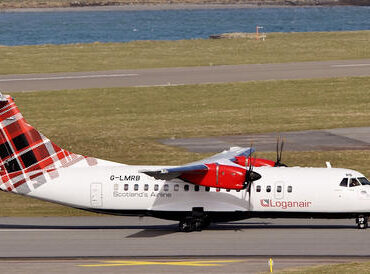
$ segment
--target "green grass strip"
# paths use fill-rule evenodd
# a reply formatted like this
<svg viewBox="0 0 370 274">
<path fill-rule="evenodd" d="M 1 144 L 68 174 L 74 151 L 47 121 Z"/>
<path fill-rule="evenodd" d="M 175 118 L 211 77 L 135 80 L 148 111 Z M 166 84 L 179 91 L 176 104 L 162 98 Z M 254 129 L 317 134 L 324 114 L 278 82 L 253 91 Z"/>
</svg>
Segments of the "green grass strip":
<svg viewBox="0 0 370 274">
<path fill-rule="evenodd" d="M 206 39 L 171 41 L 139 41 L 124 43 L 102 43 L 58 45 L 23 46 L 0 46 L 0 74 L 12 74 L 62 72 L 91 71 L 169 67 L 222 65 L 241 64 L 297 62 L 305 61 L 357 59 L 369 58 L 370 54 L 369 49 L 370 31 L 354 31 L 352 32 L 323 32 L 301 33 L 268 33 L 266 41 L 259 41 L 251 39 L 226 39 L 214 40 Z"/>
</svg>

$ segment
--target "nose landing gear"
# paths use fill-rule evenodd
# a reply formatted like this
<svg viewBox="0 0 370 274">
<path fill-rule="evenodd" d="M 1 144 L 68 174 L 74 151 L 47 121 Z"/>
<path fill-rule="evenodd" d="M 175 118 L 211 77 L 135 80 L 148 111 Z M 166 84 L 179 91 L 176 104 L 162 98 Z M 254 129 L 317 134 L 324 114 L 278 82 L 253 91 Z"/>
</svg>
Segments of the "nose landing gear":
<svg viewBox="0 0 370 274">
<path fill-rule="evenodd" d="M 368 217 L 366 216 L 359 216 L 356 218 L 356 222 L 358 229 L 366 229 L 368 226 Z"/>
</svg>

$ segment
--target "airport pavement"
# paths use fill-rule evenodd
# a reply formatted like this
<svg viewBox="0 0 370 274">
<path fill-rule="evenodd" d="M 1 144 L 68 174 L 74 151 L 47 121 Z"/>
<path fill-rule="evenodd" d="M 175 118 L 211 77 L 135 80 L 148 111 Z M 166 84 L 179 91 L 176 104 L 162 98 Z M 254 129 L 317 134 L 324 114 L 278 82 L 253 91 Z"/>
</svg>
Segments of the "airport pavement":
<svg viewBox="0 0 370 274">
<path fill-rule="evenodd" d="M 266 273 L 270 271 L 268 263 L 270 257 L 203 257 L 199 258 L 195 256 L 194 257 L 176 258 L 171 257 L 127 258 L 94 258 L 60 259 L 56 258 L 50 259 L 30 259 L 24 260 L 4 259 L 0 259 L 0 273 L 83 273 L 177 273 L 259 273 L 263 272 Z M 363 258 L 311 257 L 307 258 L 299 257 L 273 257 L 273 271 L 289 268 L 304 267 L 326 264 L 334 264 L 360 262 L 364 262 L 369 261 L 369 258 Z"/>
<path fill-rule="evenodd" d="M 196 67 L 166 68 L 108 71 L 40 74 L 6 75 L 0 75 L 0 89 L 7 92 L 16 91 L 57 90 L 91 88 L 125 87 L 130 86 L 158 86 L 234 82 L 242 82 L 260 80 L 303 79 L 320 78 L 342 77 L 351 76 L 370 76 L 370 59 L 364 59 L 362 60 L 322 61 L 314 62 L 263 64 L 233 65 Z"/>
<path fill-rule="evenodd" d="M 298 131 L 286 132 L 242 135 L 193 138 L 164 139 L 159 141 L 166 145 L 182 147 L 192 152 L 204 153 L 209 152 L 218 152 L 227 149 L 233 146 L 249 147 L 252 142 L 257 151 L 275 151 L 277 138 L 279 135 L 285 139 L 284 150 L 291 151 L 311 151 L 334 150 L 370 150 L 370 127 L 358 127 L 356 128 L 347 128 L 316 130 Z"/>
<path fill-rule="evenodd" d="M 0 218 L 0 258 L 38 258 L 109 257 L 173 257 L 252 256 L 358 256 L 370 256 L 370 229 L 364 230 L 357 230 L 354 220 L 266 219 L 252 219 L 231 223 L 213 224 L 207 229 L 200 232 L 182 233 L 177 231 L 177 223 L 147 217 L 143 218 L 135 217 L 108 217 L 63 217 L 25 218 L 4 217 Z"/>
</svg>

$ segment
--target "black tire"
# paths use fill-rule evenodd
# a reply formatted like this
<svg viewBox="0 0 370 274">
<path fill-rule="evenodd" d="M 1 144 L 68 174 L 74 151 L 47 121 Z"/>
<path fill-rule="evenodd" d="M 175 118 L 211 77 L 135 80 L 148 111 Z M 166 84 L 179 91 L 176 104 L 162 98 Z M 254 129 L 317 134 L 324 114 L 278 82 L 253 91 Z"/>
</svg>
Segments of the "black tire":
<svg viewBox="0 0 370 274">
<path fill-rule="evenodd" d="M 195 228 L 195 224 L 193 223 L 191 219 L 186 219 L 181 221 L 180 220 L 179 227 L 179 231 L 184 232 L 189 232 L 194 231 Z"/>
<path fill-rule="evenodd" d="M 195 221 L 194 225 L 195 231 L 202 231 L 203 227 L 203 224 L 201 220 L 196 220 L 198 221 Z"/>
<path fill-rule="evenodd" d="M 358 229 L 366 229 L 366 224 L 364 223 L 358 223 Z"/>
<path fill-rule="evenodd" d="M 360 216 L 357 219 L 356 217 L 356 221 L 358 229 L 366 229 L 368 226 L 368 217 Z"/>
<path fill-rule="evenodd" d="M 182 232 L 190 232 L 191 228 L 192 227 L 190 227 L 188 222 L 183 220 L 184 221 L 180 221 L 179 226 L 179 231 Z"/>
</svg>

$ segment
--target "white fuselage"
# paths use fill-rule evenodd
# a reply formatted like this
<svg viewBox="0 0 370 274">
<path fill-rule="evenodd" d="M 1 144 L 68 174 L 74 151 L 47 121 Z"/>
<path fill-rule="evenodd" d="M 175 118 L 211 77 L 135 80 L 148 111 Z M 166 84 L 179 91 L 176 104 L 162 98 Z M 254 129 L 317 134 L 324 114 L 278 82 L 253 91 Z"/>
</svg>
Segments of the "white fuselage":
<svg viewBox="0 0 370 274">
<path fill-rule="evenodd" d="M 202 187 L 177 179 L 169 181 L 157 180 L 140 172 L 144 170 L 167 168 L 155 166 L 121 166 L 72 167 L 59 170 L 59 177 L 51 182 L 31 191 L 28 195 L 34 197 L 78 208 L 100 212 L 123 215 L 149 215 L 172 219 L 177 219 L 176 212 L 191 212 L 194 207 L 202 207 L 205 212 L 222 213 L 230 213 L 229 218 L 234 213 L 239 213 L 243 216 L 235 219 L 251 216 L 261 217 L 266 216 L 274 217 L 274 213 L 278 216 L 300 216 L 323 217 L 336 214 L 340 217 L 349 217 L 356 213 L 370 214 L 370 186 L 344 187 L 339 185 L 343 178 L 364 177 L 359 172 L 346 169 L 324 168 L 290 168 L 282 167 L 278 168 L 268 167 L 254 168 L 262 176 L 260 180 L 253 182 L 250 193 L 245 190 L 240 191 Z M 151 214 L 173 212 L 169 218 L 166 214 Z"/>
</svg>

